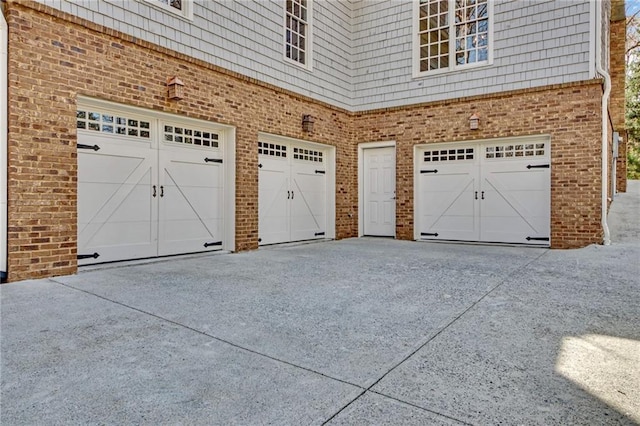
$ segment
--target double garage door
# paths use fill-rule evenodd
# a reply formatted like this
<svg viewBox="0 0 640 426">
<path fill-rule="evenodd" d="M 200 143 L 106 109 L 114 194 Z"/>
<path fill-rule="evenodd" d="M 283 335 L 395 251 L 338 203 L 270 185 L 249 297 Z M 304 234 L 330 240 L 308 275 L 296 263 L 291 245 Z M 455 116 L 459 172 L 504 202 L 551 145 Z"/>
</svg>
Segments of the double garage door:
<svg viewBox="0 0 640 426">
<path fill-rule="evenodd" d="M 424 146 L 417 150 L 416 166 L 417 180 L 416 190 L 417 224 L 416 239 L 493 242 L 550 245 L 550 143 L 548 138 L 523 138 L 510 140 L 487 141 L 480 143 L 462 143 Z"/>
<path fill-rule="evenodd" d="M 332 191 L 329 184 L 333 181 L 333 171 L 330 148 L 295 140 L 280 138 L 261 137 L 258 143 L 259 167 L 259 244 L 263 245 L 306 240 L 330 238 L 334 236 L 330 224 L 333 210 Z"/>
<path fill-rule="evenodd" d="M 77 116 L 78 138 L 78 256 L 80 265 L 103 262 L 215 250 L 224 248 L 224 214 L 225 186 L 223 156 L 225 140 L 225 129 L 203 122 L 164 115 L 160 117 L 140 114 L 136 111 L 98 106 L 79 106 Z"/>
</svg>

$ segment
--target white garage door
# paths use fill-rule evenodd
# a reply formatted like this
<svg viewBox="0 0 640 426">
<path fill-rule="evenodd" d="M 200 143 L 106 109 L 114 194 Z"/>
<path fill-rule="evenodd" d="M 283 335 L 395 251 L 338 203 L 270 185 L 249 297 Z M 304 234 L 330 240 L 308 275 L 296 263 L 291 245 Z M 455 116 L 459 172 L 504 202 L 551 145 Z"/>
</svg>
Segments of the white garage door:
<svg viewBox="0 0 640 426">
<path fill-rule="evenodd" d="M 329 202 L 328 181 L 333 169 L 329 165 L 328 151 L 320 146 L 306 144 L 300 141 L 292 141 L 263 139 L 258 142 L 259 162 L 259 245 L 326 238 L 330 237 L 328 214 L 333 204 Z"/>
<path fill-rule="evenodd" d="M 428 240 L 451 240 L 514 243 L 550 245 L 550 144 L 548 138 L 527 138 L 476 143 L 436 145 L 427 146 L 417 150 L 417 184 L 416 188 L 417 238 Z"/>
<path fill-rule="evenodd" d="M 104 107 L 80 106 L 77 114 L 78 132 L 78 255 L 79 265 L 214 250 L 224 248 L 224 215 L 223 130 L 207 123 L 160 117 L 137 115 L 128 110 L 110 110 Z"/>
</svg>

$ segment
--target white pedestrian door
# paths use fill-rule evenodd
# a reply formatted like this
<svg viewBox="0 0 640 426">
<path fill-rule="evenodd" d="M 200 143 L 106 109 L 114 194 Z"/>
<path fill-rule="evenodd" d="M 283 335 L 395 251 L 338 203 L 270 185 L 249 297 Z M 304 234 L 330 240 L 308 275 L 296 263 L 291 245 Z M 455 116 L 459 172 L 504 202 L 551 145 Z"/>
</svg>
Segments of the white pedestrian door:
<svg viewBox="0 0 640 426">
<path fill-rule="evenodd" d="M 385 147 L 383 148 L 372 148 L 363 150 L 363 166 L 364 170 L 363 183 L 363 205 L 364 213 L 363 234 L 370 236 L 395 236 L 395 207 L 396 203 L 395 178 L 395 147 Z"/>
<path fill-rule="evenodd" d="M 547 139 L 530 139 L 469 144 L 441 145 L 426 147 L 420 151 L 417 166 L 417 205 L 419 238 L 429 240 L 452 240 L 534 244 L 550 245 L 550 184 L 549 143 Z"/>
<path fill-rule="evenodd" d="M 218 133 L 191 125 L 169 123 L 162 120 L 122 113 L 104 111 L 94 112 L 95 110 L 78 110 L 78 257 L 79 265 L 222 249 L 223 216 L 222 211 L 224 187 L 222 169 L 222 153 Z"/>
<path fill-rule="evenodd" d="M 326 153 L 321 149 L 293 142 L 285 143 L 259 142 L 259 245 L 325 238 L 327 218 L 327 180 Z"/>
</svg>

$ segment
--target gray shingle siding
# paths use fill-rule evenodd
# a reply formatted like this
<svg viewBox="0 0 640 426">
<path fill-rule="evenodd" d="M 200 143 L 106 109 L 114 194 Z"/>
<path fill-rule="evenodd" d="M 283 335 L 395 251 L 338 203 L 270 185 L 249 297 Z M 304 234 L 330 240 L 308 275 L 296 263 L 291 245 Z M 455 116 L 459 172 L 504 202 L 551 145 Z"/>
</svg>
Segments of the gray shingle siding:
<svg viewBox="0 0 640 426">
<path fill-rule="evenodd" d="M 262 81 L 349 109 L 356 110 L 396 106 L 590 79 L 590 4 L 589 0 L 559 1 L 496 1 L 494 5 L 493 65 L 416 78 L 412 76 L 413 4 L 405 0 L 328 0 L 313 2 L 313 67 L 311 71 L 285 61 L 283 54 L 283 3 L 279 1 L 233 1 L 193 0 L 193 20 L 185 19 L 151 5 L 145 0 L 37 0 L 53 7 L 139 38 Z"/>
<path fill-rule="evenodd" d="M 482 94 L 589 79 L 589 2 L 527 1 L 497 1 L 494 5 L 494 20 L 493 65 L 412 79 L 412 3 L 388 0 L 368 3 L 355 13 L 359 16 L 354 34 L 355 54 L 355 72 L 353 108 L 359 110 Z M 389 61 L 379 60 L 380 55 L 395 58 Z M 377 85 L 385 90 L 370 90 Z M 381 25 L 387 21 L 393 21 L 392 25 Z"/>
</svg>

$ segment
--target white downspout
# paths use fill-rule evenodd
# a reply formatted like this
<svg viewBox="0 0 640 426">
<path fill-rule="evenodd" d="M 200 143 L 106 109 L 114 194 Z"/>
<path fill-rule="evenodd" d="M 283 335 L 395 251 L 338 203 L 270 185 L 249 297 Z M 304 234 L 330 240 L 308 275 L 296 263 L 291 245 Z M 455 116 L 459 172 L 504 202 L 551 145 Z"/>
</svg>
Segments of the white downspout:
<svg viewBox="0 0 640 426">
<path fill-rule="evenodd" d="M 595 32 L 596 71 L 604 78 L 604 93 L 602 99 L 602 195 L 602 201 L 601 223 L 604 234 L 603 245 L 611 245 L 610 232 L 607 221 L 608 199 L 608 105 L 611 88 L 611 78 L 607 70 L 604 69 L 602 63 L 602 26 L 603 6 L 604 2 L 593 2 L 596 12 L 595 21 L 596 25 Z"/>
<path fill-rule="evenodd" d="M 7 276 L 7 234 L 8 230 L 7 217 L 7 188 L 8 170 L 7 166 L 8 144 L 8 26 L 4 14 L 4 10 L 0 9 L 0 278 L 4 281 Z"/>
</svg>

